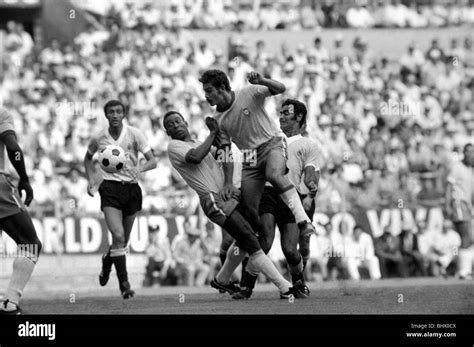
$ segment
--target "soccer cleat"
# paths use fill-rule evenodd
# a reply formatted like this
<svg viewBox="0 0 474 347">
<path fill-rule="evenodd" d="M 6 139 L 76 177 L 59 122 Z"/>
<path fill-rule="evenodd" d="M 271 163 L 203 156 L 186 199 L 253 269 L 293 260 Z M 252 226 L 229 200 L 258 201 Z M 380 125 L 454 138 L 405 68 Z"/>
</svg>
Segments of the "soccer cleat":
<svg viewBox="0 0 474 347">
<path fill-rule="evenodd" d="M 309 297 L 310 295 L 310 291 L 306 284 L 301 280 L 299 280 L 294 283 L 293 284 L 294 287 L 297 288 L 300 293 L 306 297 Z"/>
<path fill-rule="evenodd" d="M 220 293 L 228 293 L 231 295 L 240 291 L 241 289 L 240 287 L 231 282 L 228 284 L 223 284 L 218 282 L 216 278 L 214 278 L 210 283 L 211 287 L 212 287 L 219 290 Z"/>
<path fill-rule="evenodd" d="M 305 221 L 303 222 L 298 223 L 298 227 L 300 231 L 300 235 L 305 236 L 303 237 L 310 238 L 311 234 L 317 235 L 315 227 L 309 222 L 307 221 Z"/>
<path fill-rule="evenodd" d="M 232 299 L 237 300 L 247 300 L 251 297 L 252 293 L 252 289 L 248 287 L 245 287 L 238 292 L 232 295 Z"/>
<path fill-rule="evenodd" d="M 298 287 L 292 286 L 294 287 L 290 287 L 288 291 L 284 293 L 280 293 L 280 299 L 289 299 L 293 296 L 294 298 L 301 299 L 308 297 L 297 288 Z"/>
<path fill-rule="evenodd" d="M 135 294 L 135 293 L 131 288 L 130 284 L 128 281 L 124 281 L 120 286 L 122 297 L 125 299 L 133 298 Z"/>
<path fill-rule="evenodd" d="M 22 309 L 16 304 L 15 304 L 7 299 L 7 300 L 1 303 L 0 310 L 0 315 L 22 315 L 23 313 Z M 8 306 L 13 306 L 16 308 L 11 309 L 11 307 L 10 308 Z"/>
</svg>

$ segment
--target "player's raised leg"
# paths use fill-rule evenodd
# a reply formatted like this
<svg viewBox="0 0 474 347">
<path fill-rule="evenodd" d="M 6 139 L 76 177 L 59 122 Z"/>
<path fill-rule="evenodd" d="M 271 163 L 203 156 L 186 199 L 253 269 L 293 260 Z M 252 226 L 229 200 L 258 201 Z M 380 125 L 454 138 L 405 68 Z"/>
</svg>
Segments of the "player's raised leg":
<svg viewBox="0 0 474 347">
<path fill-rule="evenodd" d="M 315 230 L 310 221 L 304 209 L 296 188 L 285 175 L 286 169 L 286 160 L 283 146 L 282 148 L 275 148 L 268 153 L 267 163 L 265 173 L 267 179 L 277 190 L 284 203 L 289 207 L 295 217 L 296 222 L 302 234 L 310 236 Z"/>
</svg>

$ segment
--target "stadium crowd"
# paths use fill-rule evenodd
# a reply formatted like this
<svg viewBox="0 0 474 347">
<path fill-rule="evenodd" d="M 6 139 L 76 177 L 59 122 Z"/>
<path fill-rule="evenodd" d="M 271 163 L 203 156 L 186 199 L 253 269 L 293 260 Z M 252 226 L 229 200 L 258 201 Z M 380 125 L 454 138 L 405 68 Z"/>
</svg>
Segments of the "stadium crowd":
<svg viewBox="0 0 474 347">
<path fill-rule="evenodd" d="M 87 182 L 82 173 L 82 162 L 91 134 L 105 124 L 102 107 L 106 100 L 118 98 L 128 105 L 128 122 L 144 132 L 158 159 L 158 168 L 144 175 L 142 183 L 145 212 L 192 214 L 198 205 L 195 197 L 172 168 L 166 156 L 167 137 L 161 125 L 161 117 L 167 110 L 176 109 L 186 116 L 194 137 L 203 138 L 207 132 L 203 119 L 212 112 L 204 98 L 198 78 L 202 70 L 214 66 L 228 72 L 234 89 L 244 85 L 246 73 L 254 69 L 283 82 L 288 87 L 284 95 L 268 100 L 267 111 L 277 120 L 278 108 L 284 98 L 291 97 L 304 101 L 308 108 L 307 134 L 317 142 L 321 152 L 321 178 L 316 204 L 318 212 L 333 213 L 354 208 L 380 208 L 397 206 L 402 198 L 405 208 L 443 206 L 447 173 L 452 163 L 462 159 L 462 146 L 473 139 L 474 123 L 473 113 L 474 59 L 471 37 L 457 37 L 444 47 L 434 38 L 428 50 L 422 51 L 413 43 L 407 45 L 405 53 L 399 57 L 375 57 L 363 36 L 347 43 L 341 36 L 329 48 L 322 37 L 315 37 L 313 47 L 298 46 L 294 51 L 283 49 L 276 55 L 268 52 L 264 41 L 257 42 L 256 47 L 248 47 L 241 41 L 230 42 L 228 58 L 223 51 L 210 49 L 206 41 L 197 42 L 173 20 L 167 33 L 155 26 L 140 27 L 127 17 L 120 22 L 108 22 L 109 30 L 91 28 L 80 35 L 69 45 L 61 45 L 56 41 L 43 48 L 37 47 L 20 23 L 9 23 L 3 48 L 7 53 L 1 61 L 0 102 L 13 113 L 21 142 L 24 149 L 35 195 L 32 211 L 37 215 L 54 214 L 58 216 L 96 213 L 100 210 L 98 197 L 91 199 L 86 193 Z M 395 247 L 403 258 L 402 245 L 394 246 L 389 235 L 372 247 L 379 258 L 388 251 L 384 247 Z M 396 266 L 398 275 L 405 275 L 407 270 Z M 351 54 L 343 53 L 342 47 L 351 46 Z M 386 266 L 381 263 L 382 276 L 387 276 Z M 330 263 L 330 267 L 338 269 L 343 265 Z"/>
<path fill-rule="evenodd" d="M 314 29 L 324 27 L 337 27 L 372 28 L 390 27 L 402 28 L 406 27 L 415 28 L 455 26 L 474 22 L 474 13 L 473 2 L 469 0 L 448 1 L 430 0 L 405 1 L 401 0 L 358 0 L 354 1 L 338 0 L 321 1 L 309 0 L 252 0 L 237 1 L 223 0 L 208 0 L 194 1 L 190 0 L 152 1 L 134 1 L 111 2 L 108 7 L 101 3 L 96 10 L 109 17 L 123 28 L 134 28 L 138 26 L 151 27 L 157 25 L 162 28 L 170 29 L 177 25 L 183 28 L 194 29 L 231 29 L 237 25 L 246 30 L 291 30 Z"/>
</svg>

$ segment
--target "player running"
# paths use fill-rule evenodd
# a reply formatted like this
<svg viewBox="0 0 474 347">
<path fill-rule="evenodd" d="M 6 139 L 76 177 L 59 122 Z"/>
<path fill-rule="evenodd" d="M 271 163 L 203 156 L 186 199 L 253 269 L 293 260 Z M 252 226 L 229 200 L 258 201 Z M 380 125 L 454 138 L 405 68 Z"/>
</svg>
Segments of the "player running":
<svg viewBox="0 0 474 347">
<path fill-rule="evenodd" d="M 251 85 L 236 91 L 231 90 L 229 79 L 223 71 L 217 70 L 206 70 L 200 78 L 206 99 L 211 106 L 216 106 L 215 118 L 218 122 L 220 128 L 218 139 L 220 145 L 234 142 L 245 155 L 243 164 L 242 173 L 242 204 L 245 208 L 246 218 L 251 224 L 254 230 L 259 233 L 263 233 L 263 227 L 259 217 L 259 205 L 266 181 L 272 183 L 283 201 L 291 210 L 302 233 L 306 237 L 315 232 L 314 227 L 306 214 L 296 189 L 285 175 L 287 170 L 286 164 L 287 156 L 286 142 L 281 132 L 266 112 L 264 106 L 266 97 L 283 93 L 285 89 L 284 85 L 277 81 L 263 77 L 259 72 L 250 72 L 247 77 Z M 229 198 L 231 182 L 226 179 L 224 189 L 224 198 Z M 232 177 L 227 173 L 225 177 Z"/>
<path fill-rule="evenodd" d="M 217 121 L 209 116 L 205 121 L 210 130 L 209 136 L 201 143 L 191 139 L 187 123 L 181 114 L 175 111 L 170 111 L 164 115 L 163 124 L 167 134 L 172 138 L 168 146 L 168 155 L 172 165 L 176 169 L 191 188 L 195 190 L 199 197 L 201 206 L 204 212 L 209 219 L 226 230 L 236 241 L 237 247 L 230 246 L 224 265 L 211 283 L 211 287 L 225 291 L 231 294 L 239 292 L 240 288 L 230 282 L 230 277 L 247 253 L 250 255 L 246 271 L 253 274 L 264 273 L 279 289 L 281 298 L 288 298 L 291 294 L 298 298 L 303 297 L 298 289 L 291 286 L 278 271 L 272 262 L 262 250 L 255 234 L 250 225 L 241 213 L 238 198 L 240 192 L 233 186 L 227 186 L 228 190 L 224 192 L 224 177 L 218 162 L 210 153 L 212 145 L 216 138 L 218 130 Z M 232 166 L 232 161 L 226 161 L 223 166 Z M 224 193 L 231 194 L 226 200 L 223 199 Z"/>
<path fill-rule="evenodd" d="M 104 109 L 105 116 L 110 125 L 98 132 L 92 139 L 88 147 L 84 160 L 86 175 L 89 182 L 87 193 L 93 197 L 96 186 L 93 178 L 96 174 L 92 159 L 94 154 L 109 145 L 116 145 L 123 149 L 127 157 L 127 164 L 119 173 L 110 173 L 102 171 L 103 180 L 98 190 L 101 198 L 101 209 L 104 214 L 106 224 L 112 236 L 112 244 L 109 249 L 102 257 L 102 270 L 99 276 L 99 284 L 104 287 L 108 281 L 113 263 L 115 267 L 121 293 L 124 300 L 133 297 L 134 293 L 129 283 L 126 265 L 126 255 L 128 251 L 128 244 L 130 235 L 137 212 L 142 209 L 142 192 L 138 182 L 140 173 L 154 169 L 157 164 L 151 149 L 145 138 L 138 129 L 124 124 L 125 112 L 125 107 L 120 101 L 112 100 L 105 104 Z M 146 163 L 137 167 L 139 151 L 146 157 Z"/>
<path fill-rule="evenodd" d="M 11 114 L 4 108 L 0 107 L 0 230 L 4 230 L 16 243 L 19 251 L 13 262 L 13 272 L 3 300 L 0 304 L 0 314 L 18 315 L 22 313 L 19 303 L 24 289 L 32 274 L 41 251 L 42 245 L 38 238 L 30 216 L 25 206 L 29 206 L 33 199 L 33 193 L 25 167 L 23 152 L 18 143 Z M 18 189 L 13 185 L 5 171 L 5 148 L 9 159 L 19 176 Z M 25 203 L 20 198 L 23 190 L 26 194 Z"/>
<path fill-rule="evenodd" d="M 280 127 L 287 137 L 288 147 L 288 159 L 287 164 L 289 168 L 288 178 L 297 189 L 306 211 L 311 218 L 314 214 L 315 208 L 314 198 L 318 189 L 320 170 L 318 166 L 318 149 L 316 143 L 301 134 L 306 122 L 307 109 L 303 103 L 292 99 L 288 99 L 283 102 L 279 117 Z M 281 245 L 284 256 L 288 263 L 293 285 L 308 297 L 310 293 L 309 289 L 305 284 L 304 269 L 310 255 L 309 248 L 310 239 L 301 236 L 295 223 L 295 219 L 289 208 L 282 200 L 274 187 L 267 183 L 260 203 L 260 217 L 265 231 L 260 237 L 260 243 L 265 253 L 269 252 L 273 244 L 275 233 L 275 226 L 278 225 L 281 237 Z M 239 295 L 250 295 L 255 285 L 257 277 L 246 274 L 242 282 L 243 290 Z"/>
</svg>

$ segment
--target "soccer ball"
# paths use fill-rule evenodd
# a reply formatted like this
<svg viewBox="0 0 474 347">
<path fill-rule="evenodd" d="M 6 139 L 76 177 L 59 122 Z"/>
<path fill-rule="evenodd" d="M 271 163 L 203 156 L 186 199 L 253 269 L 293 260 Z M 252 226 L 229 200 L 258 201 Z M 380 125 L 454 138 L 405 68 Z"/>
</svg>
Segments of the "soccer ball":
<svg viewBox="0 0 474 347">
<path fill-rule="evenodd" d="M 105 171 L 109 173 L 116 173 L 123 169 L 126 162 L 126 158 L 124 150 L 121 147 L 113 145 L 108 145 L 100 151 L 99 156 L 99 161 L 101 168 Z"/>
</svg>

